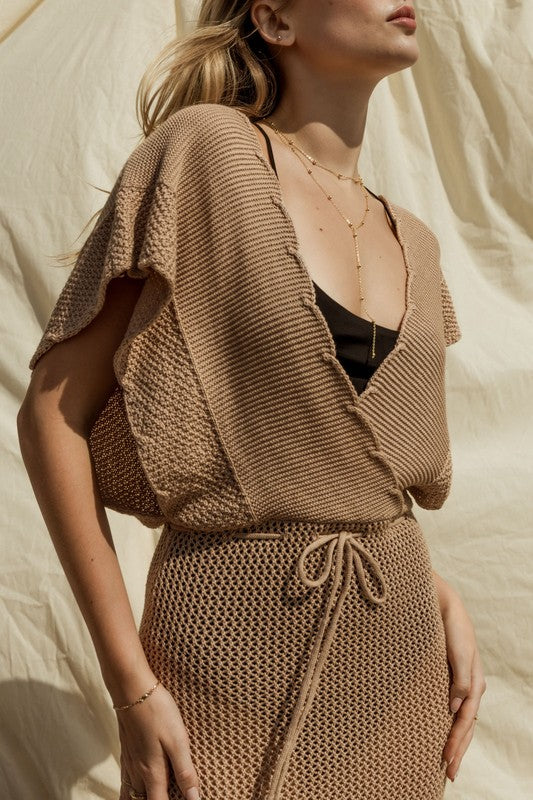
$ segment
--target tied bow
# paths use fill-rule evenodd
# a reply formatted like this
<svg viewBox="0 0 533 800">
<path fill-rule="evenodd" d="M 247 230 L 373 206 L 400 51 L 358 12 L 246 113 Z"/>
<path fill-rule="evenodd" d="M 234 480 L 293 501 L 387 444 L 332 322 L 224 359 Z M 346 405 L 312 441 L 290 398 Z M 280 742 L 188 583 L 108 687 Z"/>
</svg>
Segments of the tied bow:
<svg viewBox="0 0 533 800">
<path fill-rule="evenodd" d="M 386 597 L 386 584 L 379 564 L 359 540 L 360 532 L 339 531 L 341 532 L 322 535 L 308 544 L 301 553 L 298 562 L 298 572 L 301 579 L 307 586 L 316 587 L 325 582 L 331 571 L 334 551 L 336 552 L 335 589 L 340 581 L 341 560 L 344 560 L 346 567 L 346 575 L 345 586 L 349 585 L 354 562 L 359 583 L 366 598 L 377 605 L 383 603 Z M 324 569 L 320 576 L 315 579 L 309 578 L 304 570 L 304 563 L 307 556 L 316 549 L 328 545 Z M 381 595 L 375 595 L 369 587 L 363 568 L 362 557 L 366 560 L 370 566 L 382 589 Z"/>
<path fill-rule="evenodd" d="M 386 584 L 380 566 L 376 560 L 360 541 L 360 532 L 356 531 L 341 530 L 337 532 L 321 535 L 307 545 L 300 554 L 298 561 L 298 575 L 306 586 L 317 587 L 324 583 L 331 573 L 334 558 L 335 562 L 333 581 L 327 604 L 310 657 L 298 698 L 294 707 L 285 740 L 275 764 L 267 800 L 278 800 L 291 755 L 317 690 L 320 674 L 329 650 L 346 595 L 350 588 L 354 562 L 358 580 L 365 597 L 374 604 L 383 604 L 387 595 Z M 305 560 L 314 550 L 327 546 L 324 568 L 318 578 L 310 578 L 305 571 Z M 380 595 L 374 594 L 367 581 L 363 567 L 363 559 L 368 563 L 380 587 Z M 336 600 L 337 590 L 342 581 L 342 588 Z"/>
</svg>

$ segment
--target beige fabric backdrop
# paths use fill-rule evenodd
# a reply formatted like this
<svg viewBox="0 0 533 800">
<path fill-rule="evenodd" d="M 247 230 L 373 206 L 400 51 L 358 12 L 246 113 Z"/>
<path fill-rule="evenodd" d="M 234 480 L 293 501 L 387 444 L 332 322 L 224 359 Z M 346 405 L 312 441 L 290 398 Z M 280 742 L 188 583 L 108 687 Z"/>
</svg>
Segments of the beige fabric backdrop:
<svg viewBox="0 0 533 800">
<path fill-rule="evenodd" d="M 476 626 L 488 683 L 475 739 L 467 752 L 457 781 L 446 790 L 450 800 L 526 800 L 533 797 L 532 578 L 532 344 L 532 149 L 531 144 L 533 3 L 510 0 L 458 1 L 419 0 L 416 4 L 421 57 L 416 65 L 379 84 L 372 100 L 360 171 L 369 187 L 417 213 L 439 236 L 444 268 L 464 337 L 448 350 L 448 409 L 454 459 L 453 492 L 441 511 L 414 510 L 426 533 L 436 569 L 460 592 Z M 68 273 L 53 266 L 53 254 L 71 247 L 85 221 L 106 199 L 90 185 L 111 188 L 121 165 L 138 141 L 133 98 L 144 67 L 173 33 L 177 12 L 178 26 L 188 25 L 196 6 L 150 0 L 12 2 L 0 12 L 1 136 L 2 301 L 1 488 L 4 512 L 1 592 L 0 765 L 1 796 L 10 800 L 117 798 L 119 746 L 115 720 L 89 637 L 42 520 L 19 454 L 15 417 L 30 377 L 27 363 Z M 136 618 L 140 620 L 146 571 L 158 534 L 130 518 L 108 511 Z"/>
</svg>

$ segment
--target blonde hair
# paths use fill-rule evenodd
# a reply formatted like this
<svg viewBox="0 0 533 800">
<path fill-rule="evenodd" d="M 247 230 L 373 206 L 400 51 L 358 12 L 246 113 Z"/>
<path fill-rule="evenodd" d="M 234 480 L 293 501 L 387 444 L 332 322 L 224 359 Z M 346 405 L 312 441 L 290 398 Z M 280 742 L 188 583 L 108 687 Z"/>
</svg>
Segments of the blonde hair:
<svg viewBox="0 0 533 800">
<path fill-rule="evenodd" d="M 141 138 L 145 138 L 172 114 L 183 107 L 200 103 L 218 103 L 234 107 L 254 118 L 268 116 L 277 104 L 282 86 L 282 76 L 268 46 L 253 24 L 250 13 L 253 0 L 202 0 L 195 28 L 186 34 L 175 37 L 161 51 L 144 73 L 136 93 L 136 115 L 142 129 Z M 76 260 L 80 250 L 57 255 L 58 261 Z M 279 0 L 275 10 L 285 9 L 293 0 Z M 80 236 L 95 217 L 99 217 L 103 207 L 94 213 L 82 230 Z M 153 88 L 161 78 L 158 88 Z M 109 194 L 110 190 L 99 189 Z"/>
</svg>

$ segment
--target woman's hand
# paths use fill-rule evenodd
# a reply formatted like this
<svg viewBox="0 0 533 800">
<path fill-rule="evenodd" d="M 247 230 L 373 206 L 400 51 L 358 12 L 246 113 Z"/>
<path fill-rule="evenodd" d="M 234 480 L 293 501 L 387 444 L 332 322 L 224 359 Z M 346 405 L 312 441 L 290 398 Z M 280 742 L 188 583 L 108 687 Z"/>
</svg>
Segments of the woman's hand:
<svg viewBox="0 0 533 800">
<path fill-rule="evenodd" d="M 177 784 L 184 797 L 188 800 L 198 800 L 200 788 L 198 776 L 191 757 L 189 737 L 181 715 L 172 695 L 160 684 L 146 700 L 123 711 L 117 711 L 121 749 L 121 762 L 128 791 L 132 788 L 150 800 L 168 800 L 168 786 L 172 769 Z M 147 676 L 146 685 L 150 685 L 151 678 Z M 152 685 L 156 682 L 157 678 L 153 679 Z"/>
<path fill-rule="evenodd" d="M 452 674 L 452 682 L 450 688 L 450 710 L 456 714 L 453 725 L 443 752 L 443 757 L 448 764 L 446 774 L 453 781 L 457 774 L 462 758 L 472 739 L 481 698 L 486 690 L 486 685 L 473 626 L 469 616 L 458 593 L 438 575 L 434 572 L 446 637 L 447 655 Z"/>
</svg>

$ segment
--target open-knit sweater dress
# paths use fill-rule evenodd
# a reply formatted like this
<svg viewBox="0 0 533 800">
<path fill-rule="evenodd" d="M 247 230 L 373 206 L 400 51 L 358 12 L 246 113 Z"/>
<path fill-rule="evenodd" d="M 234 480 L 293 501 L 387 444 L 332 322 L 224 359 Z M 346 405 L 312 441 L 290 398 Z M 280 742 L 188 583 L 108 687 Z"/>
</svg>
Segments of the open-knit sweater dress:
<svg viewBox="0 0 533 800">
<path fill-rule="evenodd" d="M 179 109 L 136 147 L 127 160 L 65 284 L 29 364 L 30 370 L 50 347 L 86 327 L 102 307 L 109 280 L 128 274 L 145 283 L 113 363 L 118 384 L 92 428 L 89 444 L 100 494 L 106 507 L 134 516 L 150 528 L 163 526 L 148 574 L 140 635 L 150 666 L 175 698 L 187 728 L 204 800 L 440 800 L 446 784 L 441 754 L 454 718 L 447 705 L 450 679 L 443 627 L 427 544 L 411 507 L 439 509 L 449 494 L 452 472 L 445 400 L 445 349 L 462 335 L 441 266 L 438 239 L 420 218 L 382 197 L 402 249 L 407 274 L 405 311 L 395 342 L 359 392 L 337 357 L 334 337 L 320 307 L 272 166 L 265 158 L 250 119 L 239 109 L 207 102 Z M 171 776 L 170 800 L 182 797 Z"/>
</svg>

